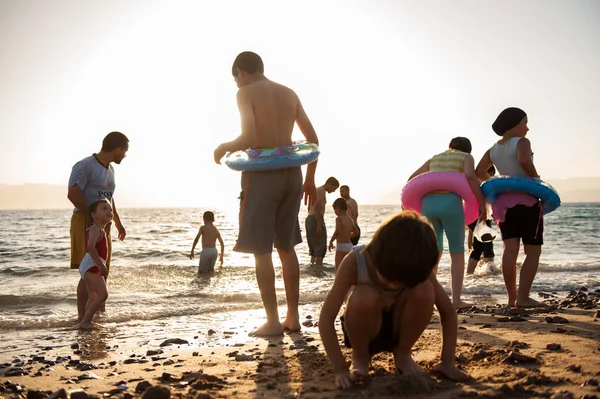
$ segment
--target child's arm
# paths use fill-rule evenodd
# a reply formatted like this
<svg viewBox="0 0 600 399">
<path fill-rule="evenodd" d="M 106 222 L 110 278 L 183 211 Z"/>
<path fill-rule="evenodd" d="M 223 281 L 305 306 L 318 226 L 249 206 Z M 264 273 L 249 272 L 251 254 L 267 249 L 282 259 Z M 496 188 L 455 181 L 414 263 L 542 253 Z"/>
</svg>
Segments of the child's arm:
<svg viewBox="0 0 600 399">
<path fill-rule="evenodd" d="M 442 329 L 442 345 L 441 362 L 432 368 L 432 371 L 444 374 L 447 378 L 457 381 L 469 380 L 470 376 L 457 368 L 455 364 L 455 354 L 457 342 L 457 338 L 458 324 L 455 309 L 451 302 L 449 297 L 435 277 L 432 272 L 429 278 L 434 287 L 435 297 L 435 304 L 439 312 Z"/>
<path fill-rule="evenodd" d="M 342 227 L 340 217 L 337 217 L 336 220 L 336 227 L 334 232 L 330 240 L 329 247 L 329 251 L 332 251 L 333 247 L 334 249 L 334 244 L 333 244 L 335 240 L 339 234 L 339 230 L 340 231 Z"/>
<path fill-rule="evenodd" d="M 87 246 L 87 252 L 88 252 L 98 268 L 102 276 L 108 276 L 108 271 L 106 267 L 105 262 L 99 255 L 96 249 L 96 244 L 101 238 L 104 233 L 100 227 L 96 226 L 96 227 L 90 230 Z"/>
<path fill-rule="evenodd" d="M 479 203 L 479 220 L 484 221 L 487 217 L 487 212 L 486 201 L 481 190 L 480 182 L 476 173 L 475 170 L 473 157 L 470 154 L 465 157 L 463 164 L 463 169 L 468 182 Z"/>
<path fill-rule="evenodd" d="M 335 319 L 343 303 L 350 288 L 357 283 L 357 273 L 356 256 L 346 256 L 341 263 L 336 273 L 333 285 L 324 302 L 321 312 L 318 326 L 323 345 L 332 367 L 336 381 L 336 385 L 342 388 L 347 388 L 352 386 L 353 382 L 353 376 L 349 373 L 349 369 L 344 356 L 341 351 L 335 329 Z"/>
<path fill-rule="evenodd" d="M 220 254 L 220 258 L 219 256 L 220 262 L 220 266 L 224 265 L 223 264 L 224 250 L 224 243 L 220 234 L 221 233 L 217 231 L 217 238 L 220 244 L 221 249 Z"/>
<path fill-rule="evenodd" d="M 488 170 L 493 164 L 490 157 L 490 150 L 488 149 L 482 157 L 478 164 L 476 168 L 476 174 L 479 180 L 482 181 L 486 181 L 490 177 L 488 173 L 487 172 Z"/>
<path fill-rule="evenodd" d="M 518 142 L 517 149 L 517 157 L 518 161 L 521 166 L 530 177 L 535 178 L 539 178 L 539 176 L 533 162 L 531 146 L 530 142 L 527 138 L 523 138 Z"/>
<path fill-rule="evenodd" d="M 349 219 L 352 221 L 352 230 L 350 236 L 351 238 L 357 236 L 358 234 L 358 228 L 356 224 L 352 218 Z"/>
<path fill-rule="evenodd" d="M 408 180 L 410 181 L 410 180 L 419 175 L 429 171 L 430 165 L 430 160 L 427 160 L 424 164 L 411 175 Z"/>
<path fill-rule="evenodd" d="M 192 248 L 190 254 L 190 259 L 194 259 L 194 250 L 203 232 L 203 225 L 199 230 L 197 235 L 194 240 Z"/>
</svg>

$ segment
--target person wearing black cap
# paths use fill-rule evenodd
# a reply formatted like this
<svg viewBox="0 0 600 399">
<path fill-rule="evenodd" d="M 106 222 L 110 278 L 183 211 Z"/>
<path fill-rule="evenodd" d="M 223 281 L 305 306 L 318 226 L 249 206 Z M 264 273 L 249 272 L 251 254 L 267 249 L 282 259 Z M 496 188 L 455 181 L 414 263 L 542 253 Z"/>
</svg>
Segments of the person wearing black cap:
<svg viewBox="0 0 600 399">
<path fill-rule="evenodd" d="M 494 219 L 498 222 L 501 232 L 504 245 L 502 260 L 502 270 L 508 294 L 508 306 L 513 307 L 536 307 L 545 305 L 530 297 L 530 290 L 538 268 L 543 240 L 543 211 L 537 198 L 525 193 L 505 193 L 499 195 L 492 205 Z M 487 171 L 490 166 L 494 165 L 500 174 L 521 177 L 540 178 L 533 162 L 533 155 L 530 141 L 525 136 L 529 130 L 527 114 L 519 108 L 511 107 L 501 112 L 492 125 L 493 132 L 502 137 L 483 156 L 476 169 L 478 177 L 483 181 L 489 178 Z M 522 239 L 526 255 L 519 278 L 519 288 L 516 287 L 516 265 Z"/>
</svg>

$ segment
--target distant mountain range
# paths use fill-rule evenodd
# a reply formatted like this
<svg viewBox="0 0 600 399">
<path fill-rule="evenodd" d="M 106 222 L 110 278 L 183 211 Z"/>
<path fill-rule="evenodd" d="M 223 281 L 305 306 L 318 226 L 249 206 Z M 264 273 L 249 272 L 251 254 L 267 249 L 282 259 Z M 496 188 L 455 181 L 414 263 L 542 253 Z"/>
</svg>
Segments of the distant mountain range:
<svg viewBox="0 0 600 399">
<path fill-rule="evenodd" d="M 67 209 L 73 207 L 67 198 L 67 188 L 63 185 L 35 184 L 11 185 L 0 184 L 0 209 Z M 573 202 L 600 202 L 600 176 L 590 178 L 580 178 L 556 179 L 547 181 L 559 192 L 562 202 L 566 203 Z M 375 204 L 398 204 L 402 187 L 398 187 L 371 202 Z M 150 206 L 146 201 L 142 202 L 135 198 L 120 197 L 117 206 L 123 207 Z"/>
</svg>

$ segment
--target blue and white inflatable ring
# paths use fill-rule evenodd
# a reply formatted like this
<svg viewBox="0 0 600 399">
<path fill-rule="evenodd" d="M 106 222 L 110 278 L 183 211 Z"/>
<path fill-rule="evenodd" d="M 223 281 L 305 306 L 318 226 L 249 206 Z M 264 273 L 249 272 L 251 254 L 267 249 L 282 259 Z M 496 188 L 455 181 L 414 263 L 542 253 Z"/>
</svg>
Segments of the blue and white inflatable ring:
<svg viewBox="0 0 600 399">
<path fill-rule="evenodd" d="M 552 212 L 561 205 L 560 197 L 557 191 L 549 184 L 538 178 L 533 178 L 513 177 L 506 175 L 501 176 L 496 176 L 489 179 L 482 184 L 481 188 L 487 202 L 493 203 L 499 194 L 513 192 L 519 192 L 531 195 L 541 200 L 543 208 L 545 214 Z"/>
<path fill-rule="evenodd" d="M 225 159 L 224 163 L 233 170 L 238 171 L 261 171 L 281 169 L 295 167 L 314 162 L 319 156 L 320 152 L 319 147 L 315 144 L 302 141 L 298 141 L 289 146 L 276 148 L 257 148 L 238 151 L 228 154 Z"/>
</svg>

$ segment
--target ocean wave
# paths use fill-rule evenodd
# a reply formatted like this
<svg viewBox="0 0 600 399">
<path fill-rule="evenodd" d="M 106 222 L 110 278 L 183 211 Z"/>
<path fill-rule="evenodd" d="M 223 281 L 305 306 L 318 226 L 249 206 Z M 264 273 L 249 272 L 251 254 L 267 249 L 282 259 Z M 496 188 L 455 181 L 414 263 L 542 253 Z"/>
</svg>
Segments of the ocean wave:
<svg viewBox="0 0 600 399">
<path fill-rule="evenodd" d="M 559 264 L 552 264 L 540 262 L 539 266 L 538 271 L 547 272 L 557 273 L 570 272 L 581 272 L 600 271 L 600 264 L 596 262 L 570 262 Z"/>
<path fill-rule="evenodd" d="M 0 275 L 13 276 L 28 276 L 36 273 L 40 273 L 38 269 L 16 266 L 11 266 L 13 267 L 9 267 L 2 269 L 0 269 Z"/>
<path fill-rule="evenodd" d="M 196 316 L 203 317 L 209 314 L 211 318 L 220 313 L 234 312 L 260 308 L 263 305 L 259 302 L 256 303 L 247 303 L 234 305 L 228 304 L 214 304 L 211 306 L 204 306 L 200 305 L 193 307 L 188 306 L 176 308 L 150 309 L 130 310 L 135 308 L 129 307 L 127 312 L 114 312 L 111 310 L 101 318 L 100 323 L 104 325 L 114 323 L 122 323 L 139 321 L 160 320 L 172 318 Z M 52 315 L 47 317 L 25 318 L 10 318 L 0 319 L 0 330 L 22 329 L 63 328 L 71 329 L 76 327 L 77 323 L 74 318 L 67 318 L 63 316 Z"/>
<path fill-rule="evenodd" d="M 64 296 L 32 295 L 0 295 L 0 307 L 5 306 L 37 305 L 52 305 L 64 303 L 70 303 L 74 301 L 74 297 Z M 73 291 L 73 296 L 75 293 Z"/>
</svg>

